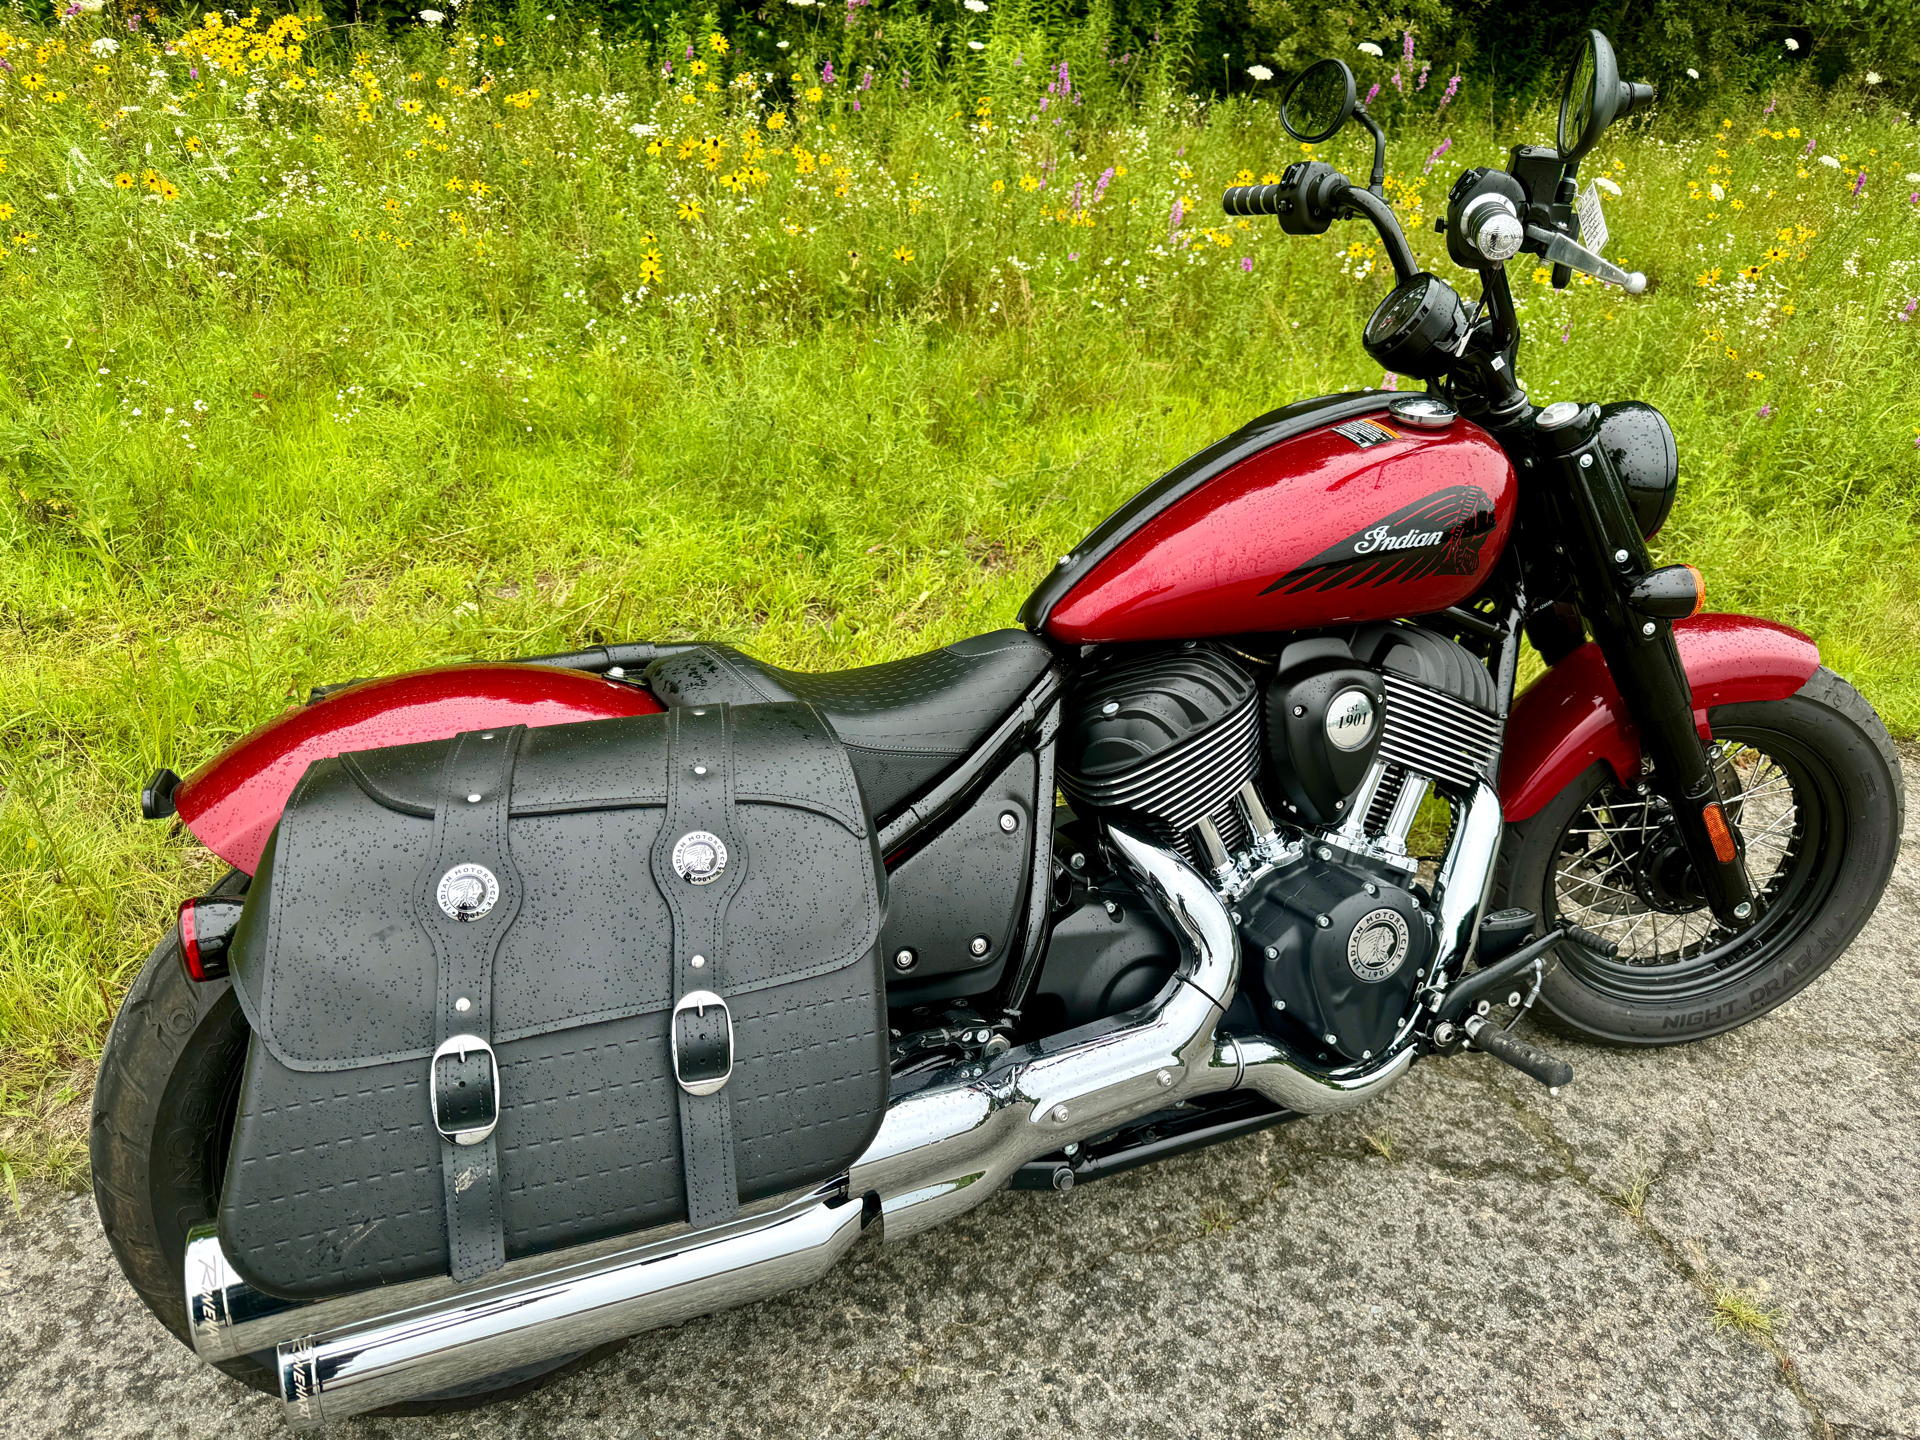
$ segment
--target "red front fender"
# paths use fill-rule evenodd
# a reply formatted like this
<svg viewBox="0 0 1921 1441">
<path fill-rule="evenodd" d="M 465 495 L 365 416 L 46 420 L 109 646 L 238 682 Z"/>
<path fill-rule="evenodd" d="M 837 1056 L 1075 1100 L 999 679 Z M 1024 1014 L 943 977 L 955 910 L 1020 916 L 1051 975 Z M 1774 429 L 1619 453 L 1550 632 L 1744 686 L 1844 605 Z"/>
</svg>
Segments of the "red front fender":
<svg viewBox="0 0 1921 1441">
<path fill-rule="evenodd" d="M 1607 760 L 1623 783 L 1638 780 L 1641 752 L 1638 733 L 1596 644 L 1589 642 L 1570 654 L 1520 695 L 1509 721 L 1499 789 L 1505 820 L 1515 823 L 1532 815 L 1597 760 Z M 1674 638 L 1691 686 L 1697 727 L 1707 736 L 1707 709 L 1723 704 L 1780 699 L 1798 692 L 1820 664 L 1815 642 L 1796 630 L 1766 620 L 1736 615 L 1701 615 L 1675 623 Z"/>
<path fill-rule="evenodd" d="M 644 690 L 581 672 L 541 665 L 477 664 L 449 666 L 361 683 L 268 722 L 193 772 L 177 787 L 173 802 L 184 824 L 211 852 L 251 875 L 293 789 L 312 762 L 346 752 L 441 739 L 484 727 L 520 724 L 539 727 L 659 712 L 664 707 Z"/>
</svg>

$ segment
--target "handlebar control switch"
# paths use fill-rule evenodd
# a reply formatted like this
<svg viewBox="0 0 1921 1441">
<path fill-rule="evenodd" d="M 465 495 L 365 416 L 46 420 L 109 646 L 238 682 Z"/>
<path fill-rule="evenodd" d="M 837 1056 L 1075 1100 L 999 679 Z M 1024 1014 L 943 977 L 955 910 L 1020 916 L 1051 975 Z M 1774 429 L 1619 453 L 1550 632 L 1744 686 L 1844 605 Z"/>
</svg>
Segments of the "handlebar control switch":
<svg viewBox="0 0 1921 1441">
<path fill-rule="evenodd" d="M 1297 161 L 1287 167 L 1279 184 L 1276 211 L 1280 226 L 1286 233 L 1298 235 L 1317 235 L 1327 232 L 1336 217 L 1340 200 L 1351 185 L 1347 178 L 1324 161 Z"/>
</svg>

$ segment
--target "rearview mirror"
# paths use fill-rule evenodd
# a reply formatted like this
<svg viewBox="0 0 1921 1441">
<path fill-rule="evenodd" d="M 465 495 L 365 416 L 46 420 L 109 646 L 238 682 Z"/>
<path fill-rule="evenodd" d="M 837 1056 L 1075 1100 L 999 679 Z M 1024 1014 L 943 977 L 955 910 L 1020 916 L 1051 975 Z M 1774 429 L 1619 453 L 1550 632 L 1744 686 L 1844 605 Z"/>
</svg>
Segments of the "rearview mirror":
<svg viewBox="0 0 1921 1441">
<path fill-rule="evenodd" d="M 1563 164 L 1575 164 L 1593 148 L 1611 122 L 1654 98 L 1651 86 L 1620 81 L 1617 58 L 1607 37 L 1598 30 L 1589 30 L 1580 43 L 1580 49 L 1568 74 L 1560 106 L 1556 146 Z"/>
<path fill-rule="evenodd" d="M 1319 143 L 1330 139 L 1353 114 L 1356 103 L 1355 80 L 1347 65 L 1340 60 L 1329 58 L 1317 62 L 1299 75 L 1290 85 L 1281 102 L 1280 116 L 1283 127 L 1292 138 L 1305 143 Z"/>
</svg>

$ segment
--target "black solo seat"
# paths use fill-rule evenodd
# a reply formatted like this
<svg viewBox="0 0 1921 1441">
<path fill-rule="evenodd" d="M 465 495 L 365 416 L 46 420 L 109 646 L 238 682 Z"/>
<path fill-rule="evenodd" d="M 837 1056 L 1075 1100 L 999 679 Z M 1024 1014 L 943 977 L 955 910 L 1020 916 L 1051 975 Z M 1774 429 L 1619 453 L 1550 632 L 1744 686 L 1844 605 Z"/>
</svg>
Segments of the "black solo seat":
<svg viewBox="0 0 1921 1441">
<path fill-rule="evenodd" d="M 1006 629 L 968 639 L 923 655 L 844 671 L 813 674 L 778 669 L 722 644 L 703 645 L 654 662 L 644 674 L 651 691 L 667 706 L 803 701 L 818 706 L 847 749 L 871 814 L 884 817 L 908 801 L 980 744 L 1040 678 L 1053 658 L 1046 644 L 1024 630 Z"/>
</svg>

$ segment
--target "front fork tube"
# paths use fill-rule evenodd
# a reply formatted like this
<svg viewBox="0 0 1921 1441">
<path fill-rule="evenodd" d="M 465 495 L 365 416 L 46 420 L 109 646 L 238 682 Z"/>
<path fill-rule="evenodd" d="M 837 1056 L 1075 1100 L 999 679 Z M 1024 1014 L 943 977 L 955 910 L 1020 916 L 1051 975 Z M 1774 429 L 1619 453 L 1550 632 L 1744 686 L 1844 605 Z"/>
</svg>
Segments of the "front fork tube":
<svg viewBox="0 0 1921 1441">
<path fill-rule="evenodd" d="M 1616 471 L 1598 441 L 1599 407 L 1587 404 L 1570 420 L 1558 406 L 1540 413 L 1532 427 L 1537 456 L 1585 616 L 1654 767 L 1653 787 L 1669 804 L 1705 900 L 1721 923 L 1740 931 L 1756 921 L 1758 909 L 1743 861 L 1741 840 L 1722 810 L 1717 778 L 1695 723 L 1691 688 L 1675 644 L 1670 620 L 1645 615 L 1629 607 L 1629 591 L 1654 568 Z"/>
</svg>

